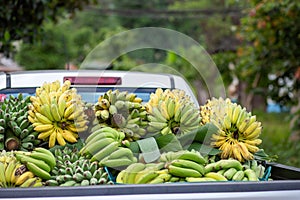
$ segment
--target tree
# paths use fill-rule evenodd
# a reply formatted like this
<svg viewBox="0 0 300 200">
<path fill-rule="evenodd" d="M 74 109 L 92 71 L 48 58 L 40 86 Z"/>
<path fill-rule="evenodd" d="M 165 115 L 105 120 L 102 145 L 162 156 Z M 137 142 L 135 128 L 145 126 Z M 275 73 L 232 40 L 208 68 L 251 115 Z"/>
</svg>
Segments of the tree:
<svg viewBox="0 0 300 200">
<path fill-rule="evenodd" d="M 94 0 L 84 0 L 80 1 L 72 0 L 2 0 L 0 3 L 0 52 L 4 53 L 8 57 L 12 57 L 12 54 L 16 51 L 13 42 L 21 40 L 25 43 L 32 43 L 38 40 L 42 37 L 42 24 L 47 20 L 56 21 L 64 14 L 69 13 L 72 17 L 77 9 L 82 9 L 84 5 L 90 4 Z"/>
<path fill-rule="evenodd" d="M 249 93 L 248 99 L 250 103 L 257 93 L 266 100 L 268 96 L 282 105 L 290 105 L 298 102 L 297 96 L 299 96 L 299 79 L 296 75 L 300 65 L 300 53 L 299 49 L 300 43 L 300 39 L 299 35 L 300 31 L 300 2 L 292 0 L 250 0 L 252 8 L 248 10 L 248 15 L 241 19 L 240 32 L 238 36 L 245 44 L 238 50 L 239 59 L 238 64 L 240 78 L 246 82 Z M 298 120 L 300 115 L 298 111 Z"/>
</svg>

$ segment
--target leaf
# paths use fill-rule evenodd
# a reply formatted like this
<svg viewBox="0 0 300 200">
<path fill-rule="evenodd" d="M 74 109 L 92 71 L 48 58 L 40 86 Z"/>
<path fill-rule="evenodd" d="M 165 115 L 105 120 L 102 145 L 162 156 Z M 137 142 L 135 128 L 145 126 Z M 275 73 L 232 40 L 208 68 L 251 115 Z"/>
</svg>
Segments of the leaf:
<svg viewBox="0 0 300 200">
<path fill-rule="evenodd" d="M 188 150 L 192 150 L 193 149 L 200 152 L 202 156 L 208 155 L 212 155 L 210 156 L 216 155 L 222 152 L 221 151 L 221 150 L 214 148 L 208 145 L 202 144 L 198 142 L 196 142 L 192 143 L 189 147 Z"/>
<path fill-rule="evenodd" d="M 145 162 L 148 163 L 152 162 L 156 160 L 160 157 L 160 153 L 159 148 L 155 139 L 156 138 L 150 137 L 149 138 L 141 139 L 142 140 L 137 140 L 137 144 L 138 144 L 141 151 L 142 156 Z"/>
<path fill-rule="evenodd" d="M 254 158 L 259 160 L 263 160 L 271 162 L 276 161 L 278 157 L 277 155 L 269 156 L 269 155 L 265 153 L 264 149 L 260 149 L 254 154 Z"/>
<path fill-rule="evenodd" d="M 10 39 L 10 34 L 8 30 L 6 30 L 4 34 L 4 41 L 9 41 Z"/>
<path fill-rule="evenodd" d="M 218 128 L 214 125 L 212 123 L 208 123 L 190 132 L 178 137 L 178 139 L 183 147 L 188 148 L 188 146 L 192 143 L 196 141 L 200 143 L 204 143 L 208 144 L 210 141 L 211 136 L 212 134 L 217 132 Z"/>
<path fill-rule="evenodd" d="M 163 135 L 159 134 L 161 135 L 156 136 L 156 140 L 158 145 L 161 152 L 178 151 L 183 149 L 181 144 L 175 135 L 171 134 Z"/>
</svg>

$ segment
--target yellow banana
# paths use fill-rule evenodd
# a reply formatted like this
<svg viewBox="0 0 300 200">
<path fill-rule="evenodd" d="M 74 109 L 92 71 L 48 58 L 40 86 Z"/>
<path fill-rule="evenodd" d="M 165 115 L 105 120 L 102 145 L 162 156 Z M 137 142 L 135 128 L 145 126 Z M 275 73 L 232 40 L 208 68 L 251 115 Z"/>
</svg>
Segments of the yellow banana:
<svg viewBox="0 0 300 200">
<path fill-rule="evenodd" d="M 49 104 L 43 104 L 41 107 L 41 114 L 47 117 L 50 121 L 54 121 L 54 119 L 51 113 L 51 109 Z"/>
<path fill-rule="evenodd" d="M 52 133 L 54 130 L 55 132 L 55 128 L 54 128 L 50 129 L 51 130 L 41 132 L 38 136 L 38 139 L 44 140 L 49 137 Z"/>
<path fill-rule="evenodd" d="M 53 129 L 54 125 L 53 127 L 53 124 L 38 124 L 38 125 L 34 127 L 34 130 L 38 132 L 43 132 Z"/>
<path fill-rule="evenodd" d="M 251 134 L 256 128 L 260 126 L 260 122 L 256 121 L 257 122 L 254 122 L 248 126 L 244 132 L 245 137 L 246 136 Z"/>
<path fill-rule="evenodd" d="M 262 140 L 257 138 L 256 139 L 250 140 L 246 139 L 245 141 L 244 139 L 244 142 L 254 146 L 260 145 L 262 142 Z"/>
<path fill-rule="evenodd" d="M 35 113 L 35 115 L 39 122 L 40 122 L 44 124 L 52 124 L 52 121 L 48 118 L 40 113 Z"/>
<path fill-rule="evenodd" d="M 56 135 L 57 133 L 56 137 L 57 141 L 60 146 L 65 146 L 66 144 L 66 142 L 62 134 L 62 130 L 60 129 L 58 129 Z"/>
<path fill-rule="evenodd" d="M 67 119 L 70 120 L 79 120 L 77 118 L 80 116 L 84 116 L 84 112 L 83 108 L 79 108 L 77 109 L 70 115 L 69 115 Z"/>
<path fill-rule="evenodd" d="M 238 118 L 241 112 L 241 106 L 239 105 L 235 107 L 233 111 L 232 116 L 231 122 L 234 124 L 236 124 Z"/>
<path fill-rule="evenodd" d="M 34 173 L 30 171 L 27 171 L 25 172 L 17 178 L 17 179 L 15 183 L 15 185 L 19 186 L 20 185 L 26 181 L 26 180 L 34 177 L 36 175 L 32 174 Z"/>
<path fill-rule="evenodd" d="M 169 120 L 170 118 L 167 107 L 166 101 L 162 101 L 160 102 L 158 107 L 163 116 L 166 120 Z"/>
<path fill-rule="evenodd" d="M 11 177 L 13 172 L 15 168 L 17 163 L 15 162 L 17 161 L 12 161 L 10 162 L 9 162 L 5 170 L 5 175 L 6 183 L 10 184 L 11 182 Z"/>
<path fill-rule="evenodd" d="M 49 145 L 48 143 L 49 148 L 53 148 L 51 147 L 55 146 L 57 133 L 56 129 L 50 134 L 49 139 Z"/>
<path fill-rule="evenodd" d="M 256 128 L 252 133 L 245 136 L 246 139 L 248 140 L 252 140 L 258 138 L 261 133 L 262 129 L 262 127 L 260 126 Z"/>
<path fill-rule="evenodd" d="M 50 104 L 50 99 L 48 93 L 46 91 L 42 91 L 40 95 L 39 96 L 40 100 L 42 104 Z"/>
<path fill-rule="evenodd" d="M 60 122 L 62 117 L 59 112 L 57 103 L 53 102 L 52 101 L 51 105 L 50 109 L 51 107 L 51 113 L 55 121 Z"/>
<path fill-rule="evenodd" d="M 76 136 L 75 138 L 73 134 L 71 131 L 67 130 L 62 130 L 62 132 L 61 132 L 64 139 L 67 141 L 71 143 L 73 143 L 77 142 Z"/>
<path fill-rule="evenodd" d="M 72 103 L 72 104 L 66 107 L 64 114 L 64 118 L 66 118 L 66 119 L 73 113 L 74 113 L 77 108 L 77 105 L 74 103 Z"/>
</svg>

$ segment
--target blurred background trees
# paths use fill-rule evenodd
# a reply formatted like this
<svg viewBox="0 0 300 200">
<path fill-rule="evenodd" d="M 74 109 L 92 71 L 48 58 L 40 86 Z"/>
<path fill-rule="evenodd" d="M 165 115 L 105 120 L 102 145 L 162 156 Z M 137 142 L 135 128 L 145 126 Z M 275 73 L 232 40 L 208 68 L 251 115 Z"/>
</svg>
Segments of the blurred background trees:
<svg viewBox="0 0 300 200">
<path fill-rule="evenodd" d="M 60 0 L 35 1 L 29 0 L 14 0 L 12 1 L 1 1 L 0 10 L 0 52 L 15 59 L 25 70 L 40 69 L 62 69 L 71 64 L 79 66 L 89 52 L 101 42 L 117 33 L 139 27 L 162 27 L 178 31 L 191 37 L 205 48 L 212 58 L 221 73 L 225 85 L 228 89 L 227 94 L 251 110 L 259 110 L 265 112 L 270 99 L 282 108 L 292 109 L 291 115 L 294 119 L 289 119 L 293 128 L 292 139 L 299 141 L 300 121 L 299 96 L 300 64 L 299 56 L 300 36 L 300 2 L 292 0 L 169 0 L 162 1 L 158 0 L 88 0 L 80 1 L 70 0 L 66 1 Z M 170 66 L 176 71 L 184 75 L 193 86 L 201 105 L 208 98 L 202 90 L 204 83 L 196 76 L 190 63 L 183 58 L 173 53 L 155 49 L 144 49 L 135 51 L 122 55 L 111 64 L 112 69 L 129 70 L 140 64 L 157 63 Z"/>
</svg>

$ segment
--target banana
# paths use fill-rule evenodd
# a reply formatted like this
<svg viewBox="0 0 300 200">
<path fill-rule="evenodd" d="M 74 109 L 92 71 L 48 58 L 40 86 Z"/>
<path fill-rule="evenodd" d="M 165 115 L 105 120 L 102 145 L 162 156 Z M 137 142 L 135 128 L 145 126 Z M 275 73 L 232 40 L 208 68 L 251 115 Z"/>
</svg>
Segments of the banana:
<svg viewBox="0 0 300 200">
<path fill-rule="evenodd" d="M 245 177 L 247 177 L 249 181 L 259 181 L 259 180 L 254 170 L 250 169 L 245 169 L 247 170 L 244 170 Z"/>
<path fill-rule="evenodd" d="M 158 176 L 159 174 L 152 170 L 145 170 L 145 174 L 144 172 L 143 175 L 139 176 L 135 181 L 135 184 L 144 184 L 149 182 Z"/>
<path fill-rule="evenodd" d="M 101 160 L 112 153 L 113 152 L 117 150 L 119 145 L 119 142 L 115 142 L 117 141 L 113 142 L 105 147 L 99 151 L 94 155 L 93 155 L 91 159 L 92 163 L 94 161 L 99 161 Z"/>
<path fill-rule="evenodd" d="M 152 127 L 156 130 L 158 131 L 163 129 L 164 128 L 168 126 L 169 125 L 165 122 L 160 122 L 150 121 L 148 125 Z"/>
<path fill-rule="evenodd" d="M 38 139 L 44 140 L 50 136 L 53 132 L 54 131 L 56 130 L 53 128 L 51 129 L 50 130 L 41 132 L 38 136 Z"/>
<path fill-rule="evenodd" d="M 145 169 L 146 165 L 142 163 L 133 163 L 131 164 L 125 169 L 124 170 L 123 182 L 126 183 L 130 184 L 134 184 L 136 182 L 136 178 L 139 173 L 140 172 Z"/>
<path fill-rule="evenodd" d="M 205 169 L 203 165 L 201 164 L 199 164 L 193 161 L 180 159 L 176 159 L 171 162 L 171 166 L 172 165 L 179 167 L 188 168 L 193 169 L 197 171 L 202 175 L 206 174 L 205 173 Z"/>
<path fill-rule="evenodd" d="M 83 109 L 79 109 L 78 107 L 78 109 L 74 111 L 71 115 L 69 115 L 67 119 L 70 120 L 75 120 L 79 121 L 79 119 L 77 119 L 81 116 L 86 116 L 82 114 L 84 113 L 84 110 Z"/>
<path fill-rule="evenodd" d="M 232 178 L 238 170 L 234 168 L 230 168 L 226 170 L 223 175 L 227 180 L 231 180 Z"/>
<path fill-rule="evenodd" d="M 118 168 L 127 166 L 133 163 L 134 162 L 126 157 L 114 159 L 107 159 L 107 157 L 106 157 L 100 161 L 99 164 L 100 166 L 104 166 L 112 168 Z"/>
<path fill-rule="evenodd" d="M 47 117 L 50 121 L 54 121 L 54 119 L 51 113 L 50 105 L 48 104 L 44 104 L 40 106 L 41 110 L 41 114 Z"/>
<path fill-rule="evenodd" d="M 27 180 L 34 177 L 35 175 L 34 173 L 30 171 L 27 171 L 25 172 L 16 179 L 15 185 L 18 186 L 22 184 Z"/>
<path fill-rule="evenodd" d="M 90 153 L 88 154 L 93 155 L 105 147 L 113 142 L 115 142 L 115 140 L 111 138 L 103 138 L 101 139 L 100 139 L 94 142 L 91 142 L 85 145 L 80 151 L 81 154 L 83 155 L 87 153 Z"/>
<path fill-rule="evenodd" d="M 244 177 L 245 176 L 244 171 L 240 170 L 238 171 L 233 175 L 232 180 L 235 181 L 242 181 Z"/>
<path fill-rule="evenodd" d="M 53 127 L 53 124 L 37 124 L 34 128 L 35 131 L 39 132 L 43 132 L 48 131 L 52 129 L 53 129 L 54 125 Z"/>
<path fill-rule="evenodd" d="M 50 172 L 51 171 L 51 167 L 45 162 L 42 160 L 36 159 L 32 157 L 29 155 L 22 154 L 20 153 L 16 153 L 15 155 L 17 159 L 21 161 L 21 163 L 26 163 L 26 164 L 30 163 L 34 163 L 36 165 L 40 168 L 48 172 Z"/>
<path fill-rule="evenodd" d="M 9 162 L 5 170 L 5 179 L 7 184 L 11 184 L 12 183 L 11 180 L 12 174 L 15 168 L 17 163 L 15 162 L 17 161 L 12 161 L 10 162 Z"/>
<path fill-rule="evenodd" d="M 175 101 L 172 99 L 168 99 L 167 106 L 167 110 L 170 118 L 173 118 L 175 113 Z"/>
<path fill-rule="evenodd" d="M 212 178 L 218 181 L 228 181 L 225 176 L 222 175 L 216 172 L 208 172 L 210 173 L 206 173 L 205 176 L 205 177 Z"/>
<path fill-rule="evenodd" d="M 5 166 L 3 162 L 0 162 L 0 186 L 3 187 L 7 187 L 5 173 Z"/>
<path fill-rule="evenodd" d="M 16 184 L 15 183 L 18 177 L 22 175 L 27 169 L 25 165 L 20 163 L 21 162 L 17 162 L 17 163 L 11 175 L 10 179 L 12 184 Z"/>
<path fill-rule="evenodd" d="M 246 139 L 249 140 L 255 139 L 258 138 L 261 133 L 262 129 L 262 127 L 261 126 L 257 127 L 251 134 L 246 135 Z"/>
<path fill-rule="evenodd" d="M 66 142 L 62 134 L 62 130 L 60 131 L 61 130 L 57 130 L 57 132 L 56 139 L 59 145 L 61 146 L 65 146 L 66 144 Z"/>
<path fill-rule="evenodd" d="M 73 133 L 73 132 L 70 131 L 65 129 L 66 130 L 63 130 L 59 129 L 62 131 L 60 132 L 65 140 L 71 143 L 73 143 L 77 142 L 77 138 L 76 137 Z"/>
<path fill-rule="evenodd" d="M 239 105 L 235 107 L 232 114 L 231 122 L 232 124 L 236 124 L 237 121 L 242 109 L 240 105 Z"/>
<path fill-rule="evenodd" d="M 157 107 L 153 107 L 152 110 L 152 115 L 160 122 L 167 122 L 167 120 L 162 114 Z"/>
<path fill-rule="evenodd" d="M 180 122 L 181 123 L 185 124 L 183 123 L 188 120 L 193 114 L 195 111 L 195 110 L 192 106 L 188 105 L 184 105 L 184 107 L 181 113 L 181 117 Z"/>
<path fill-rule="evenodd" d="M 250 135 L 256 128 L 260 127 L 260 122 L 256 121 L 257 122 L 254 122 L 248 126 L 244 132 L 244 134 L 246 137 Z"/>
<path fill-rule="evenodd" d="M 221 160 L 220 160 L 216 162 L 216 167 L 215 165 L 216 170 L 221 169 L 225 169 L 234 168 L 238 170 L 242 170 L 243 168 L 242 164 L 237 160 L 233 159 L 223 159 Z"/>
<path fill-rule="evenodd" d="M 64 114 L 64 116 L 63 117 L 67 119 L 68 117 L 78 109 L 78 106 L 74 103 L 73 102 L 70 106 L 66 107 Z"/>
<path fill-rule="evenodd" d="M 26 166 L 28 169 L 30 171 L 35 175 L 43 179 L 43 180 L 47 180 L 51 179 L 51 177 L 50 173 L 41 168 L 35 164 L 30 162 L 27 162 Z"/>
<path fill-rule="evenodd" d="M 30 157 L 34 158 L 35 159 L 41 160 L 48 164 L 50 166 L 51 170 L 56 166 L 56 160 L 52 153 L 50 152 L 52 155 L 51 157 L 48 152 L 47 154 L 45 153 L 44 153 L 36 151 L 32 151 L 32 154 L 31 152 Z"/>
<path fill-rule="evenodd" d="M 49 137 L 49 141 L 48 144 L 49 148 L 50 148 L 54 147 L 56 142 L 57 130 L 55 129 L 51 134 Z"/>
<path fill-rule="evenodd" d="M 123 157 L 126 157 L 130 159 L 131 161 L 133 158 L 133 152 L 128 148 L 123 147 L 119 147 L 118 150 L 117 150 L 109 155 L 108 159 L 115 159 Z"/>
<path fill-rule="evenodd" d="M 22 183 L 19 187 L 31 187 L 36 183 L 38 182 L 39 178 L 37 177 L 31 177 L 33 178 L 29 178 Z"/>
<path fill-rule="evenodd" d="M 186 180 L 188 182 L 205 182 L 214 181 L 218 181 L 216 179 L 208 177 L 196 177 L 198 178 L 192 177 L 186 177 L 185 181 Z"/>
<path fill-rule="evenodd" d="M 88 143 L 95 137 L 100 133 L 105 132 L 111 132 L 115 135 L 119 134 L 118 133 L 118 131 L 110 127 L 104 127 L 102 128 L 101 128 L 93 132 L 86 138 L 85 142 Z"/>
<path fill-rule="evenodd" d="M 110 131 L 106 131 L 104 132 L 100 132 L 95 136 L 91 139 L 90 138 L 86 140 L 86 144 L 94 143 L 102 139 L 106 138 L 110 138 L 116 141 L 120 140 L 118 139 L 119 133 Z"/>
<path fill-rule="evenodd" d="M 201 173 L 193 169 L 180 167 L 175 166 L 171 164 L 167 167 L 169 171 L 169 173 L 175 176 L 182 177 L 200 177 L 202 176 Z"/>
<path fill-rule="evenodd" d="M 167 106 L 166 101 L 161 101 L 160 100 L 159 105 L 158 107 L 162 115 L 166 120 L 170 120 L 170 116 L 169 115 Z"/>
<path fill-rule="evenodd" d="M 193 151 L 185 151 L 181 154 L 180 152 L 181 155 L 179 155 L 178 159 L 181 159 L 193 161 L 203 165 L 207 163 L 207 160 L 199 153 L 201 152 Z"/>
<path fill-rule="evenodd" d="M 50 110 L 51 108 L 51 113 L 55 121 L 60 122 L 62 118 L 62 117 L 59 112 L 58 106 L 56 102 L 52 103 L 51 102 Z"/>
</svg>

